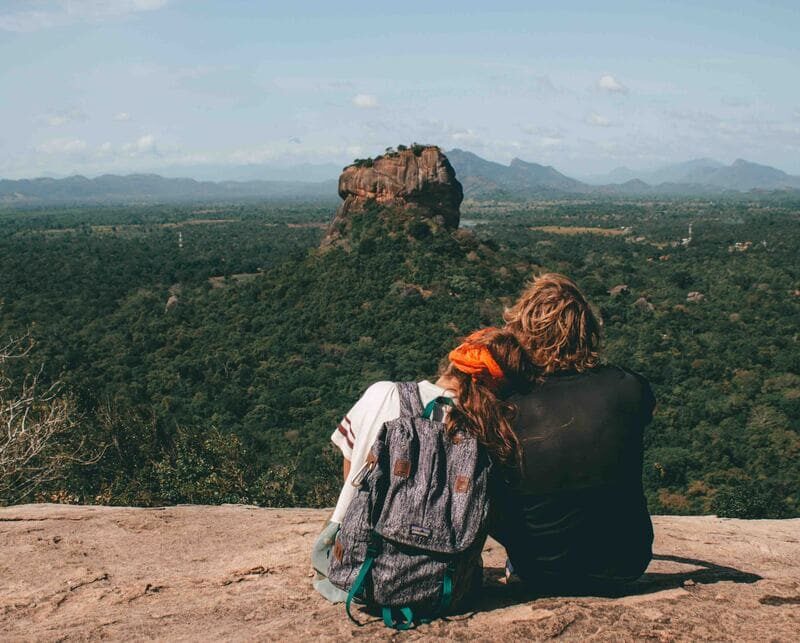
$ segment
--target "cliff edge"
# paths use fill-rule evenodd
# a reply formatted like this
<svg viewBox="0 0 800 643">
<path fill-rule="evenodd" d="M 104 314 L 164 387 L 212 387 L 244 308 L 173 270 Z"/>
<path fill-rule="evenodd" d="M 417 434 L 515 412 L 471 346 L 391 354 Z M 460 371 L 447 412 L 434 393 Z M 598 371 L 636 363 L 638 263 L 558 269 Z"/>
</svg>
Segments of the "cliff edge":
<svg viewBox="0 0 800 643">
<path fill-rule="evenodd" d="M 360 636 L 373 639 L 518 640 L 550 639 L 607 641 L 650 640 L 664 641 L 741 640 L 796 641 L 800 626 L 800 519 L 748 521 L 700 517 L 655 516 L 655 558 L 644 577 L 623 596 L 539 597 L 526 595 L 518 585 L 502 585 L 503 549 L 490 540 L 484 551 L 485 591 L 477 611 L 449 617 L 401 635 L 386 629 L 377 618 L 360 614 L 369 623 L 359 628 L 349 622 L 341 605 L 330 605 L 312 591 L 307 554 L 329 511 L 305 509 L 266 509 L 248 506 L 184 506 L 150 509 L 41 504 L 0 508 L 0 634 L 2 639 L 47 641 L 116 639 L 203 640 L 302 640 L 331 641 Z"/>
</svg>

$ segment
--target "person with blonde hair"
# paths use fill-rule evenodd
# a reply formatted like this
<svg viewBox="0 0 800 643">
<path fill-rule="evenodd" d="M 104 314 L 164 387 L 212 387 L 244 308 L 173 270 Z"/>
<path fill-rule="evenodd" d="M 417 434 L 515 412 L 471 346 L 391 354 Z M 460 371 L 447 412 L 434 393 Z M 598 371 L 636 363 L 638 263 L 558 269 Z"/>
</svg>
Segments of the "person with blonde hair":
<svg viewBox="0 0 800 643">
<path fill-rule="evenodd" d="M 653 530 L 642 485 L 643 429 L 651 421 L 655 400 L 648 382 L 641 376 L 623 368 L 602 364 L 599 357 L 601 323 L 575 282 L 563 275 L 551 273 L 536 277 L 512 307 L 505 311 L 506 329 L 514 333 L 529 354 L 539 376 L 528 392 L 509 398 L 517 411 L 512 430 L 521 450 L 519 466 L 503 479 L 492 497 L 498 517 L 491 534 L 506 547 L 511 569 L 526 583 L 543 592 L 591 592 L 637 579 L 652 559 Z"/>
</svg>

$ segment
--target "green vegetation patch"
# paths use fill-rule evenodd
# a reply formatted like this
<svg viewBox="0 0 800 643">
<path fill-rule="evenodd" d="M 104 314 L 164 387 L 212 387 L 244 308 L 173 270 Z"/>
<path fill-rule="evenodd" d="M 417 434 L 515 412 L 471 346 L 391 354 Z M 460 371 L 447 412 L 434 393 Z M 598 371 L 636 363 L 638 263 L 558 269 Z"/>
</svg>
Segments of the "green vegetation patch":
<svg viewBox="0 0 800 643">
<path fill-rule="evenodd" d="M 800 204 L 692 201 L 604 201 L 469 205 L 468 211 L 476 227 L 452 233 L 399 217 L 366 216 L 354 222 L 349 245 L 317 251 L 332 211 L 316 207 L 262 205 L 69 209 L 3 213 L 0 224 L 0 338 L 30 332 L 37 343 L 27 359 L 4 367 L 15 382 L 44 364 L 43 381 L 62 380 L 78 422 L 62 446 L 103 455 L 93 463 L 71 466 L 39 489 L 37 499 L 146 505 L 179 502 L 253 502 L 269 505 L 332 505 L 339 488 L 341 459 L 328 440 L 339 419 L 372 381 L 430 377 L 460 336 L 477 327 L 496 323 L 530 276 L 539 271 L 559 271 L 576 278 L 603 317 L 607 360 L 642 372 L 653 384 L 658 400 L 657 414 L 645 437 L 644 479 L 651 511 L 757 517 L 800 515 L 800 267 L 795 256 L 800 243 Z"/>
</svg>

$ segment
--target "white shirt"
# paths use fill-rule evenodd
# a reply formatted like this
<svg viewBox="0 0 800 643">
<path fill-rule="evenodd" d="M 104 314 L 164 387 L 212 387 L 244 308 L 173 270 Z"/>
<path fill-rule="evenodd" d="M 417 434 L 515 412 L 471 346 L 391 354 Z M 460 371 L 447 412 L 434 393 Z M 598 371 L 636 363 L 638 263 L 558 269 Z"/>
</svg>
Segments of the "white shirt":
<svg viewBox="0 0 800 643">
<path fill-rule="evenodd" d="M 385 422 L 398 418 L 400 414 L 400 398 L 394 382 L 382 381 L 371 385 L 341 421 L 331 438 L 342 452 L 343 456 L 351 462 L 350 472 L 340 493 L 338 501 L 330 520 L 337 523 L 341 522 L 356 490 L 351 481 L 363 466 L 380 429 Z M 418 385 L 423 407 L 435 398 L 447 394 L 446 390 L 424 379 Z"/>
</svg>

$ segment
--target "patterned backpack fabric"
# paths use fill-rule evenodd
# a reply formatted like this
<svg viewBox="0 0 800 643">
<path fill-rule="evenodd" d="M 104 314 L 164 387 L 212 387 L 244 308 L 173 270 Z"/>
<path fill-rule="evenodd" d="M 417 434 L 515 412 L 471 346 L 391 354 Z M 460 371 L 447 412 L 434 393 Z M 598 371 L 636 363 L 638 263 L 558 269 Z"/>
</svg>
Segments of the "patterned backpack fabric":
<svg viewBox="0 0 800 643">
<path fill-rule="evenodd" d="M 396 629 L 407 629 L 442 615 L 463 603 L 481 583 L 481 553 L 487 534 L 490 461 L 484 448 L 473 438 L 461 432 L 448 438 L 443 421 L 432 419 L 433 414 L 441 416 L 439 405 L 453 403 L 448 398 L 437 398 L 423 410 L 417 383 L 397 383 L 400 400 L 400 417 L 384 424 L 363 468 L 351 481 L 358 489 L 344 517 L 332 551 L 328 573 L 331 583 L 349 593 L 346 603 L 348 616 L 353 620 L 350 609 L 353 599 L 381 609 L 385 624 Z"/>
</svg>

